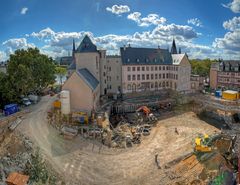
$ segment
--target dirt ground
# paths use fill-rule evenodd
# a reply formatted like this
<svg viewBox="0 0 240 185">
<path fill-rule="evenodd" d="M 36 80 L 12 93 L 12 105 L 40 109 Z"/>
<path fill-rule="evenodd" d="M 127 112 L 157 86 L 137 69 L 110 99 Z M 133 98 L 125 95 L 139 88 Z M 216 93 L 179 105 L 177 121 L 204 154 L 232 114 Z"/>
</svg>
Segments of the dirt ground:
<svg viewBox="0 0 240 185">
<path fill-rule="evenodd" d="M 21 124 L 18 128 L 18 130 L 31 138 L 35 144 L 39 146 L 46 159 L 50 162 L 56 171 L 63 175 L 67 184 L 72 185 L 76 184 L 89 185 L 123 185 L 151 185 L 156 184 L 161 185 L 174 184 L 176 180 L 172 180 L 168 174 L 171 169 L 165 168 L 166 164 L 176 159 L 193 151 L 193 142 L 198 133 L 205 133 L 210 135 L 219 130 L 199 119 L 193 112 L 189 112 L 159 121 L 156 127 L 153 128 L 150 135 L 145 137 L 141 144 L 127 149 L 118 149 L 108 148 L 95 141 L 85 139 L 79 136 L 73 140 L 64 140 L 55 129 L 48 125 L 46 118 L 47 111 L 55 98 L 47 96 L 42 98 L 41 102 L 31 108 L 31 112 Z M 155 160 L 155 154 L 158 154 L 158 159 L 160 163 L 161 169 L 158 169 Z M 184 179 L 191 178 L 194 174 L 185 172 Z M 179 135 L 175 133 L 175 128 L 178 129 Z"/>
</svg>

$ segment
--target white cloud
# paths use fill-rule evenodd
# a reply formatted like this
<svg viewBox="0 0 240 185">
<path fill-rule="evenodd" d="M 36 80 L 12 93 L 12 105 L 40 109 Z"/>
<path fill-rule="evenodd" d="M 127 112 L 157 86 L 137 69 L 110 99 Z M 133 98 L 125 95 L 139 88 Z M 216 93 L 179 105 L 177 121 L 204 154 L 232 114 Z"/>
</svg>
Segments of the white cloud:
<svg viewBox="0 0 240 185">
<path fill-rule="evenodd" d="M 130 12 L 130 8 L 126 5 L 114 5 L 111 7 L 107 7 L 106 10 L 113 13 L 114 14 L 120 15 L 121 14 L 125 13 Z"/>
<path fill-rule="evenodd" d="M 27 13 L 28 9 L 27 7 L 24 7 L 22 8 L 20 13 L 23 15 L 25 15 Z"/>
<path fill-rule="evenodd" d="M 233 2 L 229 3 L 226 5 L 227 4 L 222 4 L 223 7 L 231 9 L 234 13 L 240 13 L 240 0 L 233 0 Z"/>
<path fill-rule="evenodd" d="M 141 13 L 139 12 L 134 12 L 130 14 L 126 17 L 129 19 L 134 21 L 138 23 L 140 23 L 140 21 Z"/>
<path fill-rule="evenodd" d="M 158 35 L 166 37 L 170 36 L 171 37 L 178 36 L 182 37 L 182 40 L 187 39 L 185 40 L 196 38 L 198 37 L 198 33 L 196 32 L 195 31 L 192 27 L 184 25 L 168 24 L 170 25 L 160 25 L 156 27 L 153 31 L 153 32 L 154 35 Z"/>
<path fill-rule="evenodd" d="M 0 62 L 5 61 L 7 58 L 6 53 L 4 51 L 0 51 Z"/>
<path fill-rule="evenodd" d="M 145 26 L 147 27 L 151 25 L 157 25 L 164 24 L 166 22 L 166 18 L 162 17 L 158 17 L 160 16 L 156 14 L 148 14 L 147 17 L 145 17 L 141 18 L 141 13 L 139 12 L 134 12 L 130 14 L 129 14 L 127 18 L 134 21 L 140 26 Z"/>
<path fill-rule="evenodd" d="M 33 32 L 31 35 L 31 36 L 36 37 L 40 39 L 46 38 L 54 36 L 55 33 L 54 32 L 51 28 L 47 27 L 48 28 L 44 29 L 37 33 Z M 27 36 L 29 36 L 28 33 Z"/>
<path fill-rule="evenodd" d="M 233 18 L 229 20 L 224 22 L 223 25 L 224 28 L 229 30 L 232 31 L 237 30 L 235 29 L 240 29 L 240 17 L 233 17 Z"/>
<path fill-rule="evenodd" d="M 5 51 L 7 56 L 8 56 L 14 52 L 15 50 L 20 49 L 25 49 L 30 47 L 34 47 L 36 46 L 32 43 L 28 43 L 26 38 L 13 38 L 15 39 L 10 39 L 6 41 L 5 41 L 1 44 L 6 47 L 6 51 Z"/>
<path fill-rule="evenodd" d="M 201 21 L 197 18 L 193 18 L 191 19 L 190 19 L 187 21 L 189 25 L 190 24 L 194 25 L 198 27 L 202 27 L 203 26 Z"/>
<path fill-rule="evenodd" d="M 216 38 L 213 43 L 213 47 L 218 49 L 222 49 L 227 56 L 228 54 L 230 59 L 235 58 L 239 60 L 240 56 L 240 17 L 234 17 L 230 20 L 226 21 L 223 23 L 223 27 L 228 30 L 230 31 L 226 33 L 223 38 Z"/>
</svg>

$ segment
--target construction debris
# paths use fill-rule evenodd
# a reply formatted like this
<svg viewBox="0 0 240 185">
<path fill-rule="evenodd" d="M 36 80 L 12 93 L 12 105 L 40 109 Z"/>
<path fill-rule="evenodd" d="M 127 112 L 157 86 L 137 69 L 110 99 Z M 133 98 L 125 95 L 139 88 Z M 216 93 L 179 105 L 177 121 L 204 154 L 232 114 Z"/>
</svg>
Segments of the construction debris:
<svg viewBox="0 0 240 185">
<path fill-rule="evenodd" d="M 27 185 L 29 178 L 29 176 L 21 174 L 16 172 L 11 172 L 13 173 L 10 173 L 6 181 L 7 185 Z"/>
</svg>

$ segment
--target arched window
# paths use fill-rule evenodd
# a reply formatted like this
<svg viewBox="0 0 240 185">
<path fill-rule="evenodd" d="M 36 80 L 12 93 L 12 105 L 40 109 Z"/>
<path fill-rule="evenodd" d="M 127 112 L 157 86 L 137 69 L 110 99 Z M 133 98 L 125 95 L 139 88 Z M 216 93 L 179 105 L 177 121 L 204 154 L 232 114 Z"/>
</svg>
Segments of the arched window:
<svg viewBox="0 0 240 185">
<path fill-rule="evenodd" d="M 128 84 L 127 86 L 127 90 L 131 90 L 131 84 Z"/>
</svg>

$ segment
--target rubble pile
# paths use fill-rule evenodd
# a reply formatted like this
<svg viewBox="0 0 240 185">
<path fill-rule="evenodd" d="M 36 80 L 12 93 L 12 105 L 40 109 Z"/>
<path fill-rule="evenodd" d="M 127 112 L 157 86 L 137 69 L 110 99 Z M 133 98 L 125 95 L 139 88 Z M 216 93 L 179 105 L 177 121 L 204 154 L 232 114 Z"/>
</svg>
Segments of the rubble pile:
<svg viewBox="0 0 240 185">
<path fill-rule="evenodd" d="M 17 132 L 10 132 L 7 136 L 6 134 L 4 141 L 0 143 L 0 185 L 6 185 L 6 181 L 8 177 L 11 173 L 18 173 L 30 176 L 30 183 L 37 182 L 51 182 L 52 185 L 56 184 L 56 175 L 50 170 L 50 166 L 48 166 L 45 160 L 41 158 L 39 153 L 33 145 L 33 144 L 29 138 Z M 42 173 L 46 176 L 41 176 Z M 45 179 L 46 181 L 42 180 Z"/>
<path fill-rule="evenodd" d="M 16 135 L 11 133 L 8 137 L 7 136 L 3 142 L 2 142 L 0 146 L 1 150 L 0 165 L 0 184 L 5 184 L 5 181 L 8 175 L 12 172 L 24 172 L 27 163 L 31 160 L 31 156 L 33 151 L 33 147 L 32 143 L 28 138 L 21 135 L 20 134 Z"/>
</svg>

